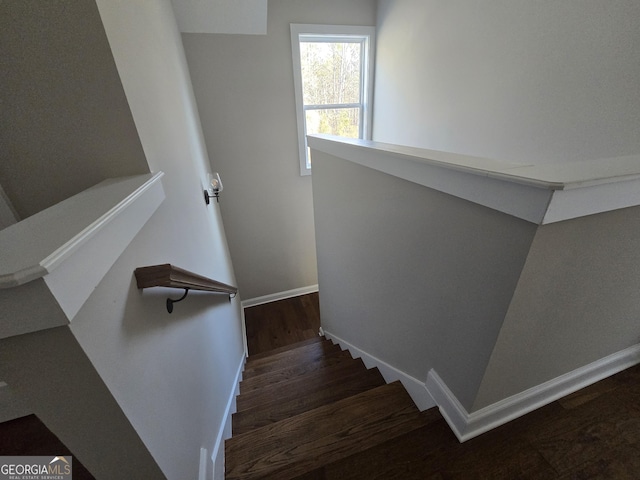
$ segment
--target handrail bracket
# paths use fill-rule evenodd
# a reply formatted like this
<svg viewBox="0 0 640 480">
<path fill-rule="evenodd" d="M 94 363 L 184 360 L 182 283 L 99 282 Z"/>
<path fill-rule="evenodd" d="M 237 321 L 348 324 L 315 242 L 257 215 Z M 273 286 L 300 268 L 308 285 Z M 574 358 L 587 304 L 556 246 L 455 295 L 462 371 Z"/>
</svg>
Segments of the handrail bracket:
<svg viewBox="0 0 640 480">
<path fill-rule="evenodd" d="M 168 298 L 167 298 L 166 302 L 166 306 L 168 313 L 172 313 L 173 311 L 173 304 L 179 302 L 183 300 L 187 297 L 189 291 L 189 287 L 184 289 L 184 294 L 178 299 L 172 300 L 174 299 Z"/>
</svg>

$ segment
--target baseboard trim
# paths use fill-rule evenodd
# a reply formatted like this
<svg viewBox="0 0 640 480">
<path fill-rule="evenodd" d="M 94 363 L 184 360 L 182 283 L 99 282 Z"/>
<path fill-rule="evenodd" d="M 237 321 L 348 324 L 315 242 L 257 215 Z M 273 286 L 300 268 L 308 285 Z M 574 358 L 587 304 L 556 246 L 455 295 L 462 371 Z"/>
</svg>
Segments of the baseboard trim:
<svg viewBox="0 0 640 480">
<path fill-rule="evenodd" d="M 208 461 L 207 456 L 207 449 L 205 448 L 200 448 L 199 467 L 198 480 L 207 480 L 206 476 L 207 474 L 207 465 Z"/>
<path fill-rule="evenodd" d="M 235 401 L 236 397 L 239 393 L 239 385 L 247 356 L 243 355 L 237 370 L 234 382 L 234 387 L 231 391 L 228 399 L 224 415 L 215 442 L 210 459 L 211 458 L 213 465 L 214 478 L 216 479 L 215 472 L 221 470 L 217 466 L 217 461 L 221 461 L 224 462 L 224 449 L 225 431 L 230 431 L 230 424 L 232 416 L 235 410 Z M 222 458 L 218 460 L 218 454 L 222 452 Z"/>
<path fill-rule="evenodd" d="M 386 382 L 391 382 L 399 380 L 403 385 L 411 397 L 418 408 L 422 411 L 437 405 L 427 390 L 424 383 L 381 360 L 356 347 L 343 339 L 325 330 L 323 330 L 325 337 L 340 345 L 344 349 L 348 349 L 353 358 L 361 358 L 367 368 L 377 367 L 381 373 Z"/>
<path fill-rule="evenodd" d="M 640 343 L 563 375 L 483 408 L 470 414 L 460 403 L 434 369 L 429 372 L 426 384 L 426 388 L 437 404 L 443 416 L 460 442 L 468 440 L 572 393 L 635 365 L 640 364 Z"/>
<path fill-rule="evenodd" d="M 308 294 L 318 292 L 318 284 L 304 287 L 302 287 L 290 290 L 253 298 L 241 301 L 242 308 L 247 308 L 285 299 Z"/>
</svg>

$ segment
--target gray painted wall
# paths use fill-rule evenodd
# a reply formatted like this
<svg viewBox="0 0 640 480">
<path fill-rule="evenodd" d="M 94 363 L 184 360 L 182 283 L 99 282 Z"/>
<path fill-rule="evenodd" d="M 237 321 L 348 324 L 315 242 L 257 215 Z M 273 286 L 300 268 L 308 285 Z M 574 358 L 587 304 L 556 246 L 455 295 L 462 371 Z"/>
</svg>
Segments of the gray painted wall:
<svg viewBox="0 0 640 480">
<path fill-rule="evenodd" d="M 426 381 L 429 369 L 434 368 L 466 408 L 471 408 L 536 230 L 535 225 L 479 205 L 313 150 L 313 183 L 322 323 L 324 329 L 419 380 Z"/>
<path fill-rule="evenodd" d="M 267 21 L 267 0 L 244 0 L 240 1 L 234 0 L 171 0 L 180 32 L 196 33 L 265 34 Z"/>
<path fill-rule="evenodd" d="M 0 230 L 12 225 L 18 221 L 19 217 L 11 201 L 6 194 L 1 184 L 0 185 Z"/>
<path fill-rule="evenodd" d="M 139 174 L 149 171 L 95 2 L 83 0 L 71 0 L 63 2 L 45 2 L 34 0 L 10 0 L 0 2 L 0 44 L 2 48 L 2 65 L 0 73 L 0 182 L 20 217 L 25 218 L 76 194 L 109 177 Z"/>
<path fill-rule="evenodd" d="M 636 344 L 640 341 L 640 251 L 638 247 L 640 235 L 640 207 L 633 207 L 539 227 L 475 402 L 473 409 L 478 409 L 552 379 Z"/>
<path fill-rule="evenodd" d="M 538 0 L 494 0 L 479 2 L 464 0 L 379 0 L 374 127 L 374 140 L 518 162 L 549 163 L 612 157 L 640 153 L 640 96 L 638 92 L 640 37 L 637 20 L 640 16 L 640 3 L 635 0 Z"/>
<path fill-rule="evenodd" d="M 267 36 L 220 35 L 214 34 L 183 34 L 183 40 L 213 171 L 220 172 L 225 189 L 220 201 L 231 253 L 242 295 L 246 299 L 316 284 L 317 278 L 311 183 L 311 178 L 299 176 L 298 150 L 289 23 L 375 25 L 375 0 L 332 0 L 319 2 L 311 0 L 269 0 Z"/>
<path fill-rule="evenodd" d="M 62 326 L 24 335 L 14 336 L 0 340 L 0 374 L 8 383 L 14 394 L 12 398 L 4 398 L 20 404 L 23 414 L 35 413 L 38 417 L 71 451 L 96 478 L 143 478 L 151 480 L 159 480 L 164 478 L 157 464 L 118 405 L 67 326 Z"/>
</svg>

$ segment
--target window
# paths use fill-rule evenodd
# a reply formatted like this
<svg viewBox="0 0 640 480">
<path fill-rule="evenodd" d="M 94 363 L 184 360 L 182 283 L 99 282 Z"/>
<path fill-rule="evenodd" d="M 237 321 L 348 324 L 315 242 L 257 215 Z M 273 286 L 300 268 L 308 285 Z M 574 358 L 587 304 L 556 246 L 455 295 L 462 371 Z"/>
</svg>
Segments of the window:
<svg viewBox="0 0 640 480">
<path fill-rule="evenodd" d="M 291 33 L 296 105 L 297 113 L 300 163 L 301 176 L 311 174 L 311 163 L 306 138 L 308 134 L 329 134 L 352 138 L 368 139 L 371 135 L 371 116 L 373 65 L 371 54 L 374 50 L 374 27 L 332 26 L 291 24 Z"/>
</svg>

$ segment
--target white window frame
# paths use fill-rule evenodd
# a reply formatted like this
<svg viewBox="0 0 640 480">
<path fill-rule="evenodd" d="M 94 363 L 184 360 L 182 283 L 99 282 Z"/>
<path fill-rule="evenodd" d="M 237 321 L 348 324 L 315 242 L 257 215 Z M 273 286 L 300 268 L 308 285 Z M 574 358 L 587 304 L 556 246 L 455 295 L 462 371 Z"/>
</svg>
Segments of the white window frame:
<svg viewBox="0 0 640 480">
<path fill-rule="evenodd" d="M 300 41 L 323 41 L 330 42 L 361 41 L 363 45 L 363 50 L 361 82 L 361 96 L 360 103 L 352 105 L 361 108 L 360 138 L 371 139 L 374 66 L 375 38 L 375 27 L 361 26 L 290 24 L 291 36 L 294 82 L 299 150 L 300 172 L 302 176 L 311 174 L 311 168 L 307 164 L 307 139 L 305 115 L 305 108 L 303 101 L 302 79 L 300 49 Z M 345 108 L 345 104 L 339 107 Z M 325 108 L 332 106 L 328 104 Z"/>
</svg>

